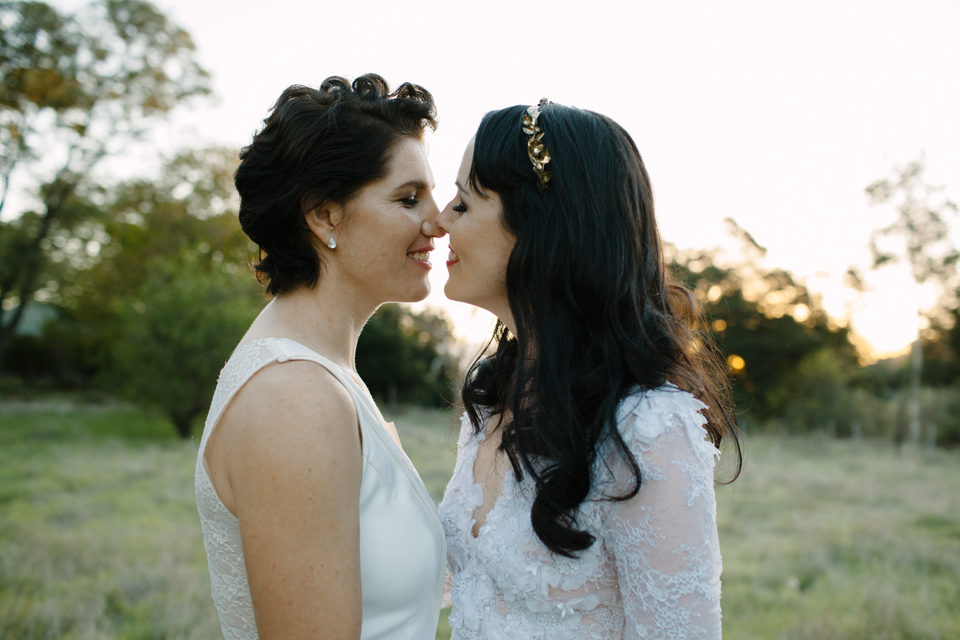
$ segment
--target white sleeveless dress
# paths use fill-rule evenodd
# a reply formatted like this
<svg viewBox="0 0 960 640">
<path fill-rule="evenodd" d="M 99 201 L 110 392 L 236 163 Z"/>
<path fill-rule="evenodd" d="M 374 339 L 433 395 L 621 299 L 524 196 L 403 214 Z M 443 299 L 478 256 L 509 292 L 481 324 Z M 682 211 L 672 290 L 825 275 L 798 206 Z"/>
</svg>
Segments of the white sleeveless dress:
<svg viewBox="0 0 960 640">
<path fill-rule="evenodd" d="M 360 493 L 360 550 L 362 602 L 362 640 L 433 640 L 436 632 L 445 575 L 445 538 L 435 505 L 412 464 L 388 433 L 383 419 L 371 397 L 341 367 L 290 339 L 264 338 L 239 347 L 222 369 L 201 439 L 195 477 L 195 487 L 214 599 L 225 640 L 257 640 L 258 636 L 240 536 L 239 520 L 226 509 L 212 484 L 204 456 L 206 442 L 235 393 L 258 371 L 269 363 L 302 360 L 315 362 L 329 371 L 350 393 L 357 411 L 362 437 L 362 479 Z"/>
</svg>

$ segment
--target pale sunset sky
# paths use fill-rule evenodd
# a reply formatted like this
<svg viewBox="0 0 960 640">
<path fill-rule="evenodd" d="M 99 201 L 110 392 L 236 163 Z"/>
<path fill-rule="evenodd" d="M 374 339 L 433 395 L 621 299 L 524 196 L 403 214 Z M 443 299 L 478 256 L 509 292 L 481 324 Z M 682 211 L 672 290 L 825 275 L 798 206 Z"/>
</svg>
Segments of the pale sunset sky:
<svg viewBox="0 0 960 640">
<path fill-rule="evenodd" d="M 930 292 L 917 291 L 906 270 L 893 268 L 870 275 L 873 291 L 857 298 L 840 281 L 849 264 L 868 262 L 866 247 L 871 230 L 891 220 L 893 211 L 868 207 L 863 187 L 923 153 L 929 182 L 946 186 L 949 198 L 960 202 L 960 4 L 954 0 L 809 0 L 805 2 L 727 1 L 544 2 L 362 1 L 346 2 L 159 0 L 155 3 L 195 37 L 200 62 L 212 72 L 217 101 L 180 112 L 148 148 L 138 150 L 139 161 L 186 146 L 221 144 L 238 148 L 247 142 L 275 99 L 290 84 L 318 85 L 326 76 L 379 72 L 394 86 L 408 80 L 425 86 L 436 98 L 441 127 L 427 139 L 441 208 L 456 193 L 453 183 L 463 150 L 485 111 L 515 104 L 532 104 L 543 98 L 601 112 L 620 122 L 635 139 L 652 177 L 663 238 L 683 249 L 730 245 L 721 222 L 731 216 L 767 249 L 766 266 L 787 268 L 823 295 L 827 310 L 840 320 L 849 319 L 878 356 L 902 351 L 917 333 L 917 308 L 933 301 Z M 441 240 L 433 259 L 433 292 L 425 304 L 446 311 L 466 341 L 479 341 L 489 329 L 490 315 L 444 299 L 446 243 Z M 54 0 L 53 5 L 69 10 L 83 4 L 73 0 Z"/>
</svg>

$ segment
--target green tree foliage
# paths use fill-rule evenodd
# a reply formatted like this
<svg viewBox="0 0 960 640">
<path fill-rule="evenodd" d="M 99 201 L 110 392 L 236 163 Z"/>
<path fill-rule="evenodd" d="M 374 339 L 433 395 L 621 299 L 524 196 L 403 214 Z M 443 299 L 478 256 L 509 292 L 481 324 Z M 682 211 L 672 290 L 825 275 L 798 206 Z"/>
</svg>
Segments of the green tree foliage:
<svg viewBox="0 0 960 640">
<path fill-rule="evenodd" d="M 220 270 L 248 285 L 248 294 L 258 299 L 253 278 L 246 265 L 253 252 L 252 246 L 240 230 L 236 215 L 237 201 L 231 178 L 236 162 L 235 154 L 225 149 L 185 151 L 167 163 L 158 178 L 133 180 L 118 185 L 108 194 L 102 194 L 97 217 L 88 219 L 86 233 L 97 238 L 98 251 L 92 265 L 66 270 L 39 293 L 61 310 L 61 319 L 47 326 L 45 339 L 56 346 L 61 354 L 58 376 L 62 382 L 87 383 L 111 368 L 112 342 L 124 322 L 122 314 L 126 300 L 135 296 L 150 276 L 155 263 L 186 260 L 205 271 Z"/>
<path fill-rule="evenodd" d="M 923 384 L 932 387 L 931 391 L 947 394 L 947 399 L 941 403 L 942 409 L 933 418 L 936 429 L 936 446 L 953 447 L 960 447 L 960 306 L 931 316 L 931 326 L 923 332 L 923 355 L 924 363 L 922 378 Z M 953 295 L 960 299 L 960 290 Z"/>
<path fill-rule="evenodd" d="M 253 252 L 250 243 L 240 231 L 236 216 L 236 194 L 231 180 L 236 163 L 235 153 L 215 149 L 184 152 L 168 162 L 158 177 L 121 183 L 108 193 L 99 193 L 96 216 L 91 216 L 86 224 L 99 246 L 92 264 L 64 271 L 60 279 L 41 292 L 62 311 L 58 320 L 47 324 L 38 356 L 54 352 L 60 380 L 82 387 L 94 382 L 110 393 L 117 393 L 164 411 L 181 436 L 188 437 L 193 420 L 208 407 L 219 370 L 263 304 L 262 291 L 246 264 Z"/>
<path fill-rule="evenodd" d="M 927 385 L 938 386 L 954 385 L 960 383 L 960 307 L 941 311 L 930 318 L 931 326 L 923 332 L 923 352 L 924 366 L 922 374 L 922 382 Z M 953 295 L 960 295 L 959 291 Z"/>
<path fill-rule="evenodd" d="M 102 201 L 100 222 L 94 232 L 100 239 L 97 267 L 77 272 L 69 285 L 61 290 L 53 289 L 48 292 L 49 298 L 64 307 L 71 308 L 86 305 L 102 309 L 107 308 L 110 300 L 134 290 L 145 280 L 152 259 L 192 253 L 206 266 L 217 264 L 232 272 L 240 272 L 252 254 L 253 246 L 241 232 L 237 219 L 237 198 L 232 179 L 236 166 L 236 152 L 224 149 L 184 151 L 165 165 L 158 177 L 142 178 L 119 184 Z"/>
<path fill-rule="evenodd" d="M 169 417 L 181 438 L 190 437 L 193 420 L 208 410 L 220 369 L 261 308 L 255 288 L 250 280 L 237 278 L 220 268 L 202 264 L 199 257 L 188 255 L 182 260 L 158 259 L 149 264 L 149 275 L 134 297 L 126 300 L 121 311 L 122 327 L 113 344 L 114 370 L 118 387 L 137 402 L 159 408 Z"/>
<path fill-rule="evenodd" d="M 704 309 L 704 328 L 710 332 L 727 362 L 738 412 L 747 419 L 765 420 L 785 414 L 791 403 L 801 402 L 806 397 L 800 388 L 808 388 L 811 395 L 815 395 L 816 381 L 797 389 L 797 376 L 811 369 L 800 365 L 808 358 L 828 352 L 843 375 L 841 381 L 845 385 L 860 356 L 850 340 L 849 329 L 835 323 L 805 286 L 785 270 L 762 268 L 761 262 L 766 251 L 730 219 L 731 230 L 742 240 L 744 257 L 735 262 L 723 259 L 718 252 L 674 252 L 672 263 L 676 276 L 691 287 Z"/>
<path fill-rule="evenodd" d="M 945 409 L 942 422 L 938 423 L 936 443 L 937 446 L 953 448 L 960 448 L 960 388 L 954 387 L 945 402 Z"/>
<path fill-rule="evenodd" d="M 838 421 L 844 422 L 844 430 L 855 414 L 851 402 L 853 395 L 849 384 L 852 378 L 851 363 L 839 357 L 836 350 L 826 347 L 804 355 L 784 381 L 769 393 L 769 404 L 780 409 L 780 417 L 794 430 L 809 431 L 825 428 L 836 435 Z"/>
<path fill-rule="evenodd" d="M 123 153 L 131 142 L 141 137 L 157 120 L 187 98 L 209 93 L 208 75 L 194 59 L 194 45 L 188 33 L 170 21 L 149 2 L 138 0 L 100 0 L 68 15 L 43 2 L 0 2 L 0 213 L 8 201 L 14 175 L 23 177 L 34 210 L 14 216 L 12 222 L 0 222 L 0 309 L 7 310 L 0 319 L 0 357 L 35 292 L 57 281 L 56 254 L 65 250 L 80 257 L 86 247 L 90 258 L 97 253 L 87 223 L 96 217 L 97 208 L 88 206 L 98 192 L 91 173 L 104 158 Z"/>
<path fill-rule="evenodd" d="M 376 397 L 391 404 L 399 402 L 424 405 L 443 406 L 452 401 L 452 379 L 457 369 L 457 359 L 451 354 L 452 333 L 449 321 L 439 315 L 427 311 L 416 313 L 395 304 L 388 304 L 381 307 L 368 322 L 360 336 L 356 356 L 357 371 Z"/>
</svg>

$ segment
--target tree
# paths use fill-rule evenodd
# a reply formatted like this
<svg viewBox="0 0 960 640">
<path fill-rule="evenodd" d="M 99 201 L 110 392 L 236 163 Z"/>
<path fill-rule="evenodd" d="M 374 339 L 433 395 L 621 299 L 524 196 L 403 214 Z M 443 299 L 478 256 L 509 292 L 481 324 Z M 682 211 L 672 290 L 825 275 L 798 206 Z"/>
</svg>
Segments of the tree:
<svg viewBox="0 0 960 640">
<path fill-rule="evenodd" d="M 922 158 L 894 169 L 892 176 L 874 182 L 865 189 L 872 206 L 890 205 L 898 212 L 895 221 L 872 232 L 869 246 L 872 254 L 872 268 L 876 269 L 888 264 L 906 262 L 910 267 L 914 279 L 919 285 L 932 280 L 940 285 L 942 293 L 950 295 L 957 291 L 957 269 L 960 253 L 950 237 L 950 220 L 958 214 L 958 206 L 943 196 L 944 188 L 928 185 L 924 179 L 924 162 Z"/>
<path fill-rule="evenodd" d="M 194 60 L 194 45 L 188 33 L 170 21 L 150 3 L 142 0 L 100 0 L 72 14 L 63 14 L 44 2 L 0 2 L 0 214 L 9 199 L 13 175 L 27 175 L 35 208 L 9 222 L 0 222 L 0 309 L 9 310 L 0 317 L 0 357 L 35 292 L 49 283 L 43 280 L 50 255 L 60 248 L 51 244 L 51 237 L 59 233 L 69 235 L 88 220 L 96 210 L 80 205 L 98 194 L 92 173 L 104 158 L 122 153 L 129 143 L 138 139 L 165 114 L 188 98 L 209 93 L 208 73 Z M 85 246 L 90 242 L 81 237 L 69 238 Z"/>
<path fill-rule="evenodd" d="M 770 404 L 777 407 L 781 415 L 795 431 L 810 431 L 825 428 L 828 433 L 836 434 L 838 421 L 850 422 L 852 417 L 851 404 L 852 390 L 849 385 L 852 378 L 850 362 L 840 357 L 834 349 L 827 347 L 805 354 L 782 383 L 770 392 Z"/>
<path fill-rule="evenodd" d="M 112 387 L 113 379 L 100 377 L 112 368 L 112 343 L 122 327 L 125 300 L 134 297 L 149 277 L 155 261 L 191 259 L 201 269 L 222 269 L 236 278 L 252 283 L 254 278 L 246 264 L 254 254 L 254 247 L 240 230 L 236 215 L 237 197 L 231 178 L 237 163 L 235 151 L 221 149 L 184 151 L 165 164 L 159 175 L 124 181 L 86 205 L 97 210 L 68 236 L 59 231 L 51 237 L 51 251 L 44 273 L 57 272 L 44 278 L 45 286 L 37 291 L 35 297 L 57 307 L 60 317 L 46 327 L 44 341 L 55 347 L 58 385 L 68 387 L 87 387 L 100 381 Z M 98 245 L 92 258 L 83 246 L 70 250 L 69 238 L 82 237 Z"/>
<path fill-rule="evenodd" d="M 922 374 L 922 382 L 927 385 L 938 386 L 945 386 L 957 383 L 960 379 L 960 307 L 944 311 L 931 318 L 931 326 L 924 332 L 923 351 L 924 366 Z"/>
<path fill-rule="evenodd" d="M 181 437 L 189 438 L 194 419 L 208 409 L 220 370 L 260 309 L 258 288 L 252 279 L 240 279 L 218 267 L 207 268 L 188 254 L 179 260 L 160 259 L 150 263 L 148 278 L 135 297 L 124 304 L 122 329 L 113 346 L 117 386 L 136 402 L 157 407 L 169 417 Z"/>
<path fill-rule="evenodd" d="M 162 167 L 159 175 L 130 180 L 117 185 L 100 198 L 99 217 L 84 234 L 96 236 L 99 245 L 96 266 L 71 273 L 68 281 L 43 292 L 46 298 L 64 307 L 108 311 L 112 300 L 132 292 L 145 281 L 152 261 L 159 257 L 174 257 L 192 251 L 203 264 L 218 263 L 234 273 L 244 269 L 255 248 L 241 231 L 237 219 L 238 200 L 232 177 L 237 165 L 235 150 L 213 148 L 182 151 Z"/>
<path fill-rule="evenodd" d="M 683 252 L 672 251 L 672 265 L 675 275 L 691 287 L 704 309 L 704 328 L 710 332 L 727 361 L 735 403 L 740 414 L 748 413 L 762 420 L 783 415 L 791 397 L 788 391 L 796 370 L 809 355 L 826 350 L 833 353 L 841 366 L 852 367 L 857 362 L 859 354 L 849 338 L 849 329 L 835 323 L 826 313 L 815 296 L 789 272 L 781 269 L 768 269 L 761 266 L 766 250 L 732 220 L 728 219 L 727 224 L 732 235 L 741 241 L 742 249 L 737 260 L 726 258 L 717 251 Z"/>
<path fill-rule="evenodd" d="M 236 213 L 238 201 L 232 180 L 237 161 L 235 152 L 222 149 L 186 150 L 165 164 L 158 176 L 130 180 L 119 184 L 99 198 L 98 215 L 85 223 L 100 245 L 94 264 L 65 273 L 59 282 L 41 292 L 61 310 L 61 319 L 48 325 L 44 339 L 56 347 L 62 369 L 68 369 L 87 381 L 95 380 L 110 391 L 164 411 L 182 437 L 189 437 L 193 420 L 208 408 L 219 370 L 263 304 L 262 290 L 246 263 L 254 252 L 249 241 L 240 230 Z"/>
<path fill-rule="evenodd" d="M 943 196 L 943 188 L 930 186 L 923 180 L 924 162 L 922 158 L 903 166 L 895 168 L 892 176 L 874 182 L 865 189 L 872 206 L 887 205 L 893 206 L 897 214 L 893 222 L 873 232 L 869 244 L 872 256 L 872 268 L 877 269 L 891 263 L 904 262 L 910 266 L 913 278 L 918 286 L 930 280 L 940 287 L 942 310 L 934 310 L 933 315 L 950 316 L 942 312 L 957 303 L 958 279 L 957 265 L 960 260 L 960 253 L 950 237 L 950 219 L 957 215 L 958 206 Z M 920 383 L 923 359 L 923 335 L 918 326 L 918 336 L 912 347 L 911 370 L 911 397 L 909 405 L 909 437 L 912 442 L 919 441 L 921 433 Z M 922 316 L 924 310 L 918 309 L 918 316 Z"/>
<path fill-rule="evenodd" d="M 427 311 L 415 313 L 394 303 L 383 306 L 371 317 L 360 336 L 356 354 L 356 369 L 373 394 L 393 405 L 399 402 L 438 406 L 451 400 L 451 376 L 457 368 L 457 360 L 451 353 L 452 335 L 450 324 L 444 317 Z"/>
</svg>

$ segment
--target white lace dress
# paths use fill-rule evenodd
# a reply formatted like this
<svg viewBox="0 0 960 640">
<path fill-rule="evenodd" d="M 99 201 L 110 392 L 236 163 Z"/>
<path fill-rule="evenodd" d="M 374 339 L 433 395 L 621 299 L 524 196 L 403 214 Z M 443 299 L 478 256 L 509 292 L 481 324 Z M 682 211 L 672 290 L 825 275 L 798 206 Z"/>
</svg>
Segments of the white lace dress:
<svg viewBox="0 0 960 640">
<path fill-rule="evenodd" d="M 596 537 L 595 543 L 574 560 L 551 553 L 533 532 L 530 515 L 535 489 L 528 475 L 517 484 L 511 469 L 505 476 L 504 489 L 474 539 L 475 510 L 482 504 L 482 486 L 474 482 L 474 464 L 484 433 L 474 434 L 469 418 L 463 415 L 456 467 L 439 510 L 447 536 L 449 597 L 454 607 L 449 617 L 454 639 L 469 640 L 548 639 L 552 640 L 647 639 L 721 639 L 720 584 L 721 560 L 717 530 L 713 470 L 719 452 L 705 436 L 702 402 L 670 385 L 656 390 L 628 395 L 617 410 L 618 429 L 639 463 L 643 482 L 637 496 L 625 501 L 599 500 L 601 494 L 622 495 L 632 484 L 628 468 L 608 451 L 597 460 L 598 479 L 588 500 L 581 505 L 577 522 Z"/>
<path fill-rule="evenodd" d="M 238 347 L 221 372 L 199 448 L 195 479 L 196 496 L 210 573 L 213 596 L 225 640 L 257 640 L 258 635 L 240 535 L 240 521 L 224 507 L 211 481 L 204 456 L 207 441 L 234 395 L 257 371 L 274 362 L 308 360 L 325 367 L 348 390 L 355 404 L 362 436 L 362 478 L 360 490 L 360 549 L 362 612 L 361 640 L 432 640 L 435 636 L 444 584 L 445 537 L 434 504 L 412 464 L 385 429 L 383 419 L 369 395 L 345 370 L 300 344 L 288 339 L 266 338 Z"/>
</svg>

